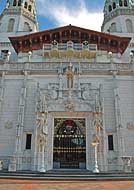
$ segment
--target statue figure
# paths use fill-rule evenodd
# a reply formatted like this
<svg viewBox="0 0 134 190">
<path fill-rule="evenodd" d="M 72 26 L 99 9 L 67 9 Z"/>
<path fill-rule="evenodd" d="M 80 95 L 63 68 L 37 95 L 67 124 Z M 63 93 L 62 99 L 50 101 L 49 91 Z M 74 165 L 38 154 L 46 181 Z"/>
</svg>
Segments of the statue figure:
<svg viewBox="0 0 134 190">
<path fill-rule="evenodd" d="M 46 172 L 45 163 L 45 151 L 47 144 L 47 139 L 48 131 L 47 133 L 48 126 L 47 122 L 48 116 L 48 107 L 45 94 L 40 90 L 39 83 L 37 85 L 37 91 L 36 98 L 37 96 L 36 103 L 36 112 L 37 116 L 36 120 L 37 128 L 38 148 L 38 152 L 41 153 L 37 156 L 39 156 L 39 160 L 37 161 L 39 161 L 38 166 L 39 164 L 39 171 L 42 172 Z"/>
<path fill-rule="evenodd" d="M 37 106 L 36 104 L 37 115 L 36 122 L 38 130 L 39 138 L 39 139 L 42 143 L 46 141 L 47 131 L 48 126 L 47 122 L 48 114 L 48 108 L 46 100 L 46 98 L 45 94 L 41 93 L 39 86 L 39 85 L 38 83 L 37 90 Z"/>
<path fill-rule="evenodd" d="M 36 110 L 37 114 L 39 112 L 47 112 L 47 108 L 46 95 L 42 93 L 41 92 L 39 85 L 39 82 L 37 85 L 36 100 Z"/>
<path fill-rule="evenodd" d="M 73 85 L 74 80 L 73 82 L 74 78 L 74 70 L 72 65 L 71 62 L 66 71 L 67 81 L 67 88 L 69 88 L 69 89 L 73 88 L 74 83 Z"/>
<path fill-rule="evenodd" d="M 37 119 L 36 120 L 37 126 L 40 132 L 40 134 L 43 133 L 41 134 L 47 135 L 47 113 L 43 112 L 41 113 L 37 113 Z"/>
<path fill-rule="evenodd" d="M 37 83 L 37 87 L 36 96 L 36 111 L 37 113 L 40 112 L 41 108 L 41 94 L 40 90 L 39 83 Z"/>
<path fill-rule="evenodd" d="M 41 153 L 40 157 L 39 166 L 40 167 L 39 170 L 41 172 L 46 172 L 45 163 L 45 151 L 47 144 L 47 134 L 48 136 L 47 130 L 48 126 L 47 128 L 47 116 L 48 112 L 47 111 L 45 112 L 41 112 L 37 113 L 37 118 L 36 120 L 38 128 L 37 127 L 38 131 L 38 148 L 39 146 L 38 150 L 40 154 Z"/>
</svg>

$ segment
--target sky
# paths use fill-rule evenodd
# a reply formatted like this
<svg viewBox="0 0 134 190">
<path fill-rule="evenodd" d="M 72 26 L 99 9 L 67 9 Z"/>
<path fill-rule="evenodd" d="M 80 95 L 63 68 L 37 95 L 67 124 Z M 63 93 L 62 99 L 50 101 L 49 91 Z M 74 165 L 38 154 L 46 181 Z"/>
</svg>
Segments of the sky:
<svg viewBox="0 0 134 190">
<path fill-rule="evenodd" d="M 42 30 L 54 28 L 71 24 L 77 26 L 99 31 L 101 31 L 101 27 L 103 20 L 103 14 L 104 0 L 36 0 L 37 17 L 38 21 L 39 29 L 41 32 Z M 0 0 L 0 14 L 2 11 L 6 3 L 6 0 Z"/>
</svg>

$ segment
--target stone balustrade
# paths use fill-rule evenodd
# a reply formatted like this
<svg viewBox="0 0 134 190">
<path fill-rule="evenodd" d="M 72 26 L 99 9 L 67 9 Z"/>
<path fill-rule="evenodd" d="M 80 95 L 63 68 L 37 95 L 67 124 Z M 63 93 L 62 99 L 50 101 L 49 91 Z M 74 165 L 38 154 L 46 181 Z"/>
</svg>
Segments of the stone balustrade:
<svg viewBox="0 0 134 190">
<path fill-rule="evenodd" d="M 49 72 L 53 71 L 57 72 L 60 67 L 61 67 L 61 63 L 59 62 L 37 62 L 33 63 L 16 63 L 4 64 L 0 64 L 0 72 L 7 71 L 8 73 L 8 71 L 12 72 L 13 71 L 17 72 L 22 71 L 51 71 Z M 112 71 L 111 68 L 111 64 L 107 63 L 95 63 L 85 62 L 81 62 L 80 64 L 80 68 L 83 73 L 85 72 L 86 73 L 92 71 L 100 71 L 98 72 L 104 71 L 102 72 Z M 131 64 L 127 63 L 126 64 L 122 63 L 118 63 L 114 64 L 114 70 L 122 72 L 132 72 L 131 68 Z M 63 69 L 67 67 L 69 63 L 70 62 L 63 62 L 62 65 Z M 73 62 L 73 64 L 75 68 L 79 68 L 79 63 L 77 62 Z"/>
</svg>

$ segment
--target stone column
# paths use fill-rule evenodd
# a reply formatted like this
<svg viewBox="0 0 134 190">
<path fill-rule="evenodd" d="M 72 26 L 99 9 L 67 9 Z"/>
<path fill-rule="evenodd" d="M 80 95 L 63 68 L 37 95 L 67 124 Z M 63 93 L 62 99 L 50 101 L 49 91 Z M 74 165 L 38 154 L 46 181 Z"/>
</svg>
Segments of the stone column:
<svg viewBox="0 0 134 190">
<path fill-rule="evenodd" d="M 36 146 L 38 146 L 38 150 L 36 148 L 36 152 L 35 153 L 38 154 L 39 157 L 38 158 L 38 171 L 42 172 L 46 172 L 45 159 L 45 152 L 47 139 L 48 129 L 48 107 L 45 94 L 41 93 L 39 89 L 39 84 L 37 89 L 38 91 L 37 96 L 38 94 L 36 106 L 37 107 L 36 110 L 37 111 L 36 115 L 37 135 L 36 133 L 37 137 L 37 140 L 36 138 L 37 143 Z M 37 152 L 38 151 L 38 153 Z"/>
<path fill-rule="evenodd" d="M 63 91 L 63 76 L 61 72 L 59 75 L 59 98 L 62 98 L 63 94 L 62 95 Z"/>
<path fill-rule="evenodd" d="M 46 172 L 45 160 L 47 156 L 46 157 L 45 151 L 46 153 L 47 143 L 47 132 L 44 126 L 42 125 L 40 125 L 38 128 L 38 139 L 37 141 L 39 149 L 38 147 L 38 153 L 41 153 L 39 154 L 38 155 L 38 171 L 42 172 Z M 42 124 L 42 120 L 41 122 L 40 124 Z"/>
<path fill-rule="evenodd" d="M 47 159 L 46 151 L 47 147 L 47 134 L 42 131 L 39 130 L 38 133 L 38 142 L 37 140 L 38 146 L 38 153 L 37 151 L 38 159 L 38 171 L 41 172 L 46 172 L 46 163 L 45 159 Z"/>
<path fill-rule="evenodd" d="M 95 158 L 94 162 L 93 173 L 99 173 L 98 160 L 98 153 L 97 149 L 99 142 L 99 140 L 96 135 L 94 135 L 92 145 L 94 149 L 94 158 Z"/>
<path fill-rule="evenodd" d="M 99 167 L 102 171 L 104 167 L 104 153 L 103 155 L 104 148 L 103 137 L 104 139 L 103 132 L 103 122 L 102 118 L 103 120 L 102 111 L 102 104 L 101 106 L 102 101 L 100 97 L 100 92 L 98 93 L 96 93 L 95 102 L 95 106 L 94 110 L 93 115 L 94 118 L 92 119 L 94 120 L 93 125 L 95 132 L 96 137 L 97 135 L 98 141 L 98 145 L 95 145 L 99 148 L 97 148 L 98 152 L 97 151 L 98 155 L 98 159 Z"/>
<path fill-rule="evenodd" d="M 40 167 L 39 171 L 42 172 L 46 172 L 46 171 L 45 167 L 46 169 L 45 164 L 45 142 L 43 142 L 41 146 L 42 146 L 41 150 L 42 148 L 41 154 Z"/>
</svg>

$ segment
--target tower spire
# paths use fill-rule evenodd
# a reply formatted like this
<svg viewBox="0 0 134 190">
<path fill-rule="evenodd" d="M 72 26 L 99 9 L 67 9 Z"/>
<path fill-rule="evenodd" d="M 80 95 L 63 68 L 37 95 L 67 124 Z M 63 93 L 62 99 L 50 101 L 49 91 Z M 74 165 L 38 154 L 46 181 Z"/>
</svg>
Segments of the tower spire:
<svg viewBox="0 0 134 190">
<path fill-rule="evenodd" d="M 129 45 L 124 54 L 124 57 L 127 57 L 129 53 L 130 55 L 132 50 L 133 52 L 134 36 L 134 0 L 107 0 L 105 1 L 104 10 L 104 18 L 102 26 L 102 32 L 113 34 L 118 36 L 131 37 L 131 40 Z"/>
<path fill-rule="evenodd" d="M 104 10 L 104 20 L 102 26 L 102 30 L 103 32 L 119 34 L 120 35 L 125 35 L 129 33 L 133 33 L 134 31 L 133 24 L 133 20 L 134 18 L 131 17 L 133 17 L 134 7 L 134 1 L 132 0 L 107 0 L 105 1 Z"/>
<path fill-rule="evenodd" d="M 0 33 L 10 32 L 11 33 L 19 33 L 22 35 L 27 33 L 34 32 L 38 31 L 38 28 L 36 16 L 36 7 L 35 0 L 7 0 L 5 8 L 0 18 L 0 24 L 1 22 L 0 29 Z"/>
</svg>

